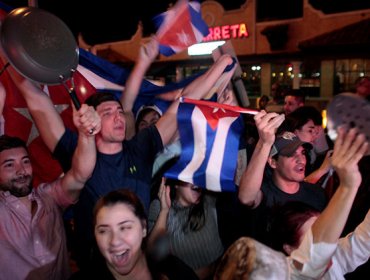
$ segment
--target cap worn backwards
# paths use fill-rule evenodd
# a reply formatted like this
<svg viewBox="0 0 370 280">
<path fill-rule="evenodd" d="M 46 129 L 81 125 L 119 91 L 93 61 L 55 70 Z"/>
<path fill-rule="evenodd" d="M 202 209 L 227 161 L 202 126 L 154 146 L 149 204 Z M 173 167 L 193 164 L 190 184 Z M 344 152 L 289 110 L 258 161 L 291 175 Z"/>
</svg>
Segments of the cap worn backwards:
<svg viewBox="0 0 370 280">
<path fill-rule="evenodd" d="M 306 149 L 312 149 L 312 145 L 310 143 L 301 141 L 294 133 L 286 131 L 282 134 L 276 137 L 276 139 L 274 143 L 270 152 L 271 157 L 278 154 L 279 155 L 285 156 L 289 157 L 293 155 L 298 148 L 298 147 L 302 146 Z"/>
<path fill-rule="evenodd" d="M 136 120 L 138 120 L 141 114 L 147 111 L 153 110 L 154 111 L 158 113 L 161 117 L 163 113 L 160 109 L 160 108 L 155 105 L 142 105 L 139 109 L 136 114 Z"/>
</svg>

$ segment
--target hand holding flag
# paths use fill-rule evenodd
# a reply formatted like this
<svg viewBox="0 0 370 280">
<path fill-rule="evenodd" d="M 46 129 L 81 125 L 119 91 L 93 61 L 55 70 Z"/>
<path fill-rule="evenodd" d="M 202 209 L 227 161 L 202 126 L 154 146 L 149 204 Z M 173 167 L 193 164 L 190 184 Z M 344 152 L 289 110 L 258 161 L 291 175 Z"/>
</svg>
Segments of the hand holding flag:
<svg viewBox="0 0 370 280">
<path fill-rule="evenodd" d="M 178 125 L 182 151 L 179 159 L 174 166 L 165 173 L 165 177 L 181 180 L 213 191 L 236 191 L 235 187 L 234 178 L 236 170 L 240 136 L 243 129 L 243 123 L 239 113 L 257 114 L 257 110 L 251 110 L 239 107 L 222 104 L 216 102 L 196 100 L 186 98 L 182 98 L 178 111 Z"/>
</svg>

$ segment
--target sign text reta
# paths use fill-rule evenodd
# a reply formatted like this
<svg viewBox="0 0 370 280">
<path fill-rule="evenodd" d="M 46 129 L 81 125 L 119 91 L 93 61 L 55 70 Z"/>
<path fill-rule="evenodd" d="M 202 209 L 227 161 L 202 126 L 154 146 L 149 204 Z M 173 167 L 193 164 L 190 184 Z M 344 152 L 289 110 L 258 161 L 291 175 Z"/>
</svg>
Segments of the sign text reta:
<svg viewBox="0 0 370 280">
<path fill-rule="evenodd" d="M 203 42 L 211 41 L 224 40 L 234 39 L 248 37 L 248 33 L 247 28 L 245 22 L 240 24 L 227 25 L 221 26 L 211 27 L 209 28 L 210 34 L 209 32 L 208 36 L 203 39 Z"/>
</svg>

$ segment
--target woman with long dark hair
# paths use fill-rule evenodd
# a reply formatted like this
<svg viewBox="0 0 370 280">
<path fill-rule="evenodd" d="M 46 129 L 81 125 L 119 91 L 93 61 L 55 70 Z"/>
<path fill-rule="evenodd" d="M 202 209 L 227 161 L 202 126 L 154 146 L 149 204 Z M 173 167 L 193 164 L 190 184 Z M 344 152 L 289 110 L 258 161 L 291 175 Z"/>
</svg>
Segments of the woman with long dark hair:
<svg viewBox="0 0 370 280">
<path fill-rule="evenodd" d="M 88 270 L 82 270 L 73 275 L 72 280 L 99 279 L 110 280 L 118 279 L 143 280 L 197 279 L 193 271 L 182 262 L 175 258 L 167 258 L 160 261 L 151 259 L 146 252 L 147 222 L 147 216 L 143 204 L 135 193 L 126 189 L 120 189 L 112 191 L 99 199 L 95 205 L 93 214 L 94 224 L 94 232 L 98 253 L 94 255 L 94 259 L 92 264 Z"/>
</svg>

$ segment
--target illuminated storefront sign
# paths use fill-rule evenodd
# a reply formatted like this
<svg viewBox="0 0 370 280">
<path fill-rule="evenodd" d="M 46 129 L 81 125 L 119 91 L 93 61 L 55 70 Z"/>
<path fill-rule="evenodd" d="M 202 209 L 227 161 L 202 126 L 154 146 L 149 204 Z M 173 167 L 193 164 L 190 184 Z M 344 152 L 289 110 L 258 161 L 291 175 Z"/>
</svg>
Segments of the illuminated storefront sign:
<svg viewBox="0 0 370 280">
<path fill-rule="evenodd" d="M 209 42 L 204 42 L 196 44 L 193 45 L 188 48 L 188 55 L 192 56 L 195 55 L 204 55 L 211 54 L 213 50 L 222 45 L 225 44 L 225 41 L 213 41 Z"/>
<path fill-rule="evenodd" d="M 245 38 L 249 36 L 247 28 L 245 23 L 240 23 L 242 24 L 225 25 L 221 26 L 211 27 L 209 29 L 210 33 L 207 37 L 203 39 L 203 42 L 213 41 L 220 40 L 227 40 L 232 39 Z"/>
</svg>

